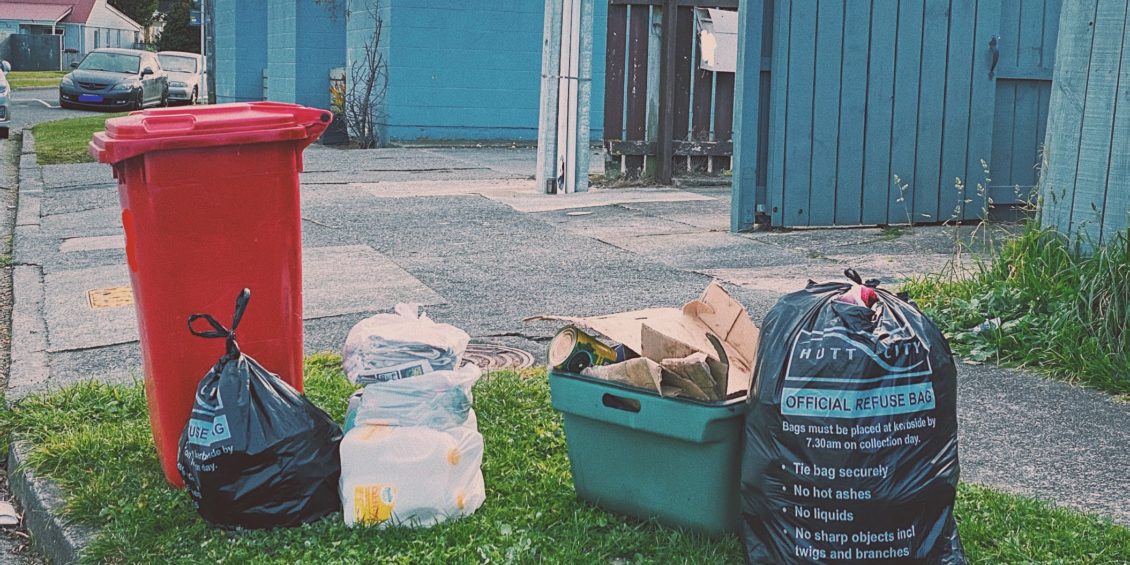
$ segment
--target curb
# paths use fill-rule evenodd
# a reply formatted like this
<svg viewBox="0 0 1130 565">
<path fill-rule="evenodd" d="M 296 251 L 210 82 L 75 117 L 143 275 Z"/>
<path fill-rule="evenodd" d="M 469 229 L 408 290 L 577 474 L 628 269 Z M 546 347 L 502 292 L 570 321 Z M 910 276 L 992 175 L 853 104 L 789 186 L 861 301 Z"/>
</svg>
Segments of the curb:
<svg viewBox="0 0 1130 565">
<path fill-rule="evenodd" d="M 9 481 L 12 492 L 23 508 L 25 525 L 30 534 L 33 547 L 51 562 L 57 564 L 71 564 L 80 562 L 83 548 L 91 542 L 94 530 L 90 528 L 66 523 L 61 517 L 65 502 L 59 488 L 53 483 L 37 478 L 25 465 L 31 448 L 26 442 L 17 441 L 12 443 L 8 456 Z"/>
<path fill-rule="evenodd" d="M 44 298 L 42 271 L 39 266 L 18 264 L 23 239 L 38 232 L 40 225 L 40 196 L 43 190 L 41 167 L 36 162 L 34 135 L 28 130 L 23 130 L 18 173 L 16 212 L 13 228 L 12 256 L 16 264 L 13 270 L 10 355 L 9 373 L 5 400 L 11 405 L 19 398 L 43 388 L 48 378 L 46 331 L 45 322 L 39 314 Z M 7 468 L 12 494 L 24 511 L 24 524 L 31 537 L 32 546 L 51 563 L 67 564 L 80 562 L 83 548 L 90 544 L 93 534 L 92 529 L 66 523 L 62 517 L 65 501 L 58 486 L 35 475 L 25 466 L 32 446 L 25 441 L 14 441 L 7 455 Z"/>
<path fill-rule="evenodd" d="M 47 337 L 45 320 L 40 314 L 44 299 L 44 291 L 42 270 L 39 266 L 21 264 L 21 249 L 26 245 L 24 239 L 38 233 L 40 226 L 40 196 L 42 192 L 42 169 L 36 164 L 35 139 L 30 130 L 22 132 L 22 151 L 20 159 L 16 217 L 13 229 L 12 254 L 15 265 L 12 284 L 13 300 L 11 320 L 10 365 L 5 399 L 10 404 L 22 397 L 43 388 L 48 380 Z"/>
</svg>

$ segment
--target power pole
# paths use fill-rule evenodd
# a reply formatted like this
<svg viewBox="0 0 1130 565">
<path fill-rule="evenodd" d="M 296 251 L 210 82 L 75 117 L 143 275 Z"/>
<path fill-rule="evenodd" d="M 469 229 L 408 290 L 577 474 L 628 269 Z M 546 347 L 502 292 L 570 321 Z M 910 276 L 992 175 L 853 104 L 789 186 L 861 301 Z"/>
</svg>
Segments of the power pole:
<svg viewBox="0 0 1130 565">
<path fill-rule="evenodd" d="M 539 191 L 550 193 L 584 192 L 588 190 L 588 176 L 590 153 L 590 124 L 591 80 L 594 0 L 546 0 L 543 40 L 542 83 L 541 87 L 536 180 Z"/>
</svg>

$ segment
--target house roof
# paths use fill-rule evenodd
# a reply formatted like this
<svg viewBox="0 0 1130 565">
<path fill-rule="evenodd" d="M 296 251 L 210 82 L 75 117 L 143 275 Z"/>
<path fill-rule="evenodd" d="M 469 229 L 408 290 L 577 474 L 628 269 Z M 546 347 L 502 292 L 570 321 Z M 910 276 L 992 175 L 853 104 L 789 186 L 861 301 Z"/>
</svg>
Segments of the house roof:
<svg viewBox="0 0 1130 565">
<path fill-rule="evenodd" d="M 26 4 L 57 7 L 60 6 L 68 6 L 74 9 L 65 21 L 69 23 L 86 24 L 98 0 L 17 0 L 15 3 L 8 0 L 0 0 L 0 4 L 5 6 L 0 12 L 7 14 L 11 6 Z M 20 19 L 5 16 L 1 19 Z"/>
<path fill-rule="evenodd" d="M 0 12 L 3 14 L 0 19 L 11 20 L 22 20 L 33 21 L 56 22 L 69 15 L 73 18 L 75 5 L 31 1 L 11 2 L 0 0 L 0 5 L 4 5 Z"/>
</svg>

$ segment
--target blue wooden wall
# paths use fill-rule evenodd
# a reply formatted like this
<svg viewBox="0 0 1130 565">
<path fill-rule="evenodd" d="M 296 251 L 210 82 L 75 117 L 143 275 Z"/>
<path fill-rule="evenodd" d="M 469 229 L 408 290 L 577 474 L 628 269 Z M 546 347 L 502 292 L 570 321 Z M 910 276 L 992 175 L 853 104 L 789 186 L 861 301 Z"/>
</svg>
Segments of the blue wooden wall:
<svg viewBox="0 0 1130 565">
<path fill-rule="evenodd" d="M 448 140 L 535 140 L 537 135 L 544 2 L 540 0 L 494 0 L 488 3 L 469 3 L 456 0 L 348 0 L 349 10 L 353 14 L 377 4 L 385 25 L 383 50 L 388 60 L 389 82 L 381 138 L 396 141 Z M 269 99 L 324 107 L 328 105 L 328 69 L 345 65 L 350 52 L 355 55 L 373 30 L 364 17 L 327 16 L 326 7 L 311 0 L 267 0 L 265 13 L 261 3 L 216 0 L 216 95 L 220 103 L 262 98 L 262 74 L 266 68 Z M 594 0 L 592 139 L 600 139 L 603 120 L 604 51 L 607 0 Z"/>
<path fill-rule="evenodd" d="M 329 107 L 329 72 L 332 68 L 344 66 L 346 59 L 345 40 L 346 22 L 344 5 L 340 4 L 319 4 L 312 0 L 267 0 L 267 77 L 268 97 L 273 100 L 324 108 Z"/>
<path fill-rule="evenodd" d="M 267 22 L 262 5 L 236 0 L 214 0 L 215 20 L 215 100 L 219 103 L 239 102 L 261 100 L 263 92 L 262 78 L 263 70 L 267 65 Z"/>
<path fill-rule="evenodd" d="M 1024 200 L 1033 188 L 1046 115 L 1061 0 L 877 0 L 854 2 L 831 0 L 777 0 L 765 14 L 772 19 L 772 39 L 760 45 L 761 56 L 770 58 L 770 87 L 738 91 L 737 100 L 767 117 L 735 116 L 736 128 L 769 132 L 767 142 L 756 144 L 758 153 L 768 146 L 768 160 L 755 174 L 767 173 L 764 192 L 750 186 L 749 173 L 736 170 L 733 229 L 748 229 L 755 205 L 761 207 L 777 226 L 865 225 L 939 222 L 980 217 L 991 200 L 1002 205 Z M 743 141 L 734 147 L 738 154 L 753 147 Z M 995 65 L 991 40 L 995 39 Z"/>
<path fill-rule="evenodd" d="M 745 0 L 739 4 L 739 38 L 733 114 L 733 144 L 732 169 L 731 229 L 736 232 L 752 228 L 759 215 L 767 214 L 766 201 L 770 95 L 772 77 L 769 66 L 765 63 L 773 48 L 774 1 L 770 0 Z"/>
<path fill-rule="evenodd" d="M 391 3 L 389 86 L 387 105 L 388 134 L 392 140 L 447 139 L 535 139 L 537 134 L 543 4 L 536 0 L 505 0 L 469 5 L 458 0 L 385 0 Z"/>
<path fill-rule="evenodd" d="M 1091 243 L 1102 244 L 1126 232 L 1130 210 L 1130 47 L 1126 41 L 1130 10 L 1125 0 L 1072 0 L 1064 4 L 1060 24 L 1060 38 L 1056 53 L 1054 80 L 1046 140 L 1046 170 L 1042 179 L 1043 219 L 1046 225 L 1054 226 L 1064 233 L 1079 236 Z"/>
<path fill-rule="evenodd" d="M 541 0 L 497 0 L 487 3 L 469 3 L 456 0 L 385 0 L 390 6 L 388 57 L 390 78 L 386 112 L 386 131 L 391 140 L 484 139 L 535 140 L 537 136 L 544 4 Z M 604 34 L 608 0 L 594 0 L 594 92 L 603 92 L 603 70 Z M 596 124 L 595 138 L 599 138 L 602 110 L 599 97 L 595 96 L 591 124 Z"/>
</svg>

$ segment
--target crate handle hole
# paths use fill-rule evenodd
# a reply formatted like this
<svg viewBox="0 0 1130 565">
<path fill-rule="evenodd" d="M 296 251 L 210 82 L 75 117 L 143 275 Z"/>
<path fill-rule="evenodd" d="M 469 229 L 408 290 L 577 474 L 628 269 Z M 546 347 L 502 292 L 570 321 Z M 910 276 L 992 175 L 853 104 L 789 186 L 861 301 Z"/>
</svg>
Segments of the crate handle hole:
<svg viewBox="0 0 1130 565">
<path fill-rule="evenodd" d="M 602 398 L 602 402 L 604 406 L 615 409 L 636 413 L 640 412 L 640 403 L 638 400 L 620 397 L 610 394 L 604 394 Z"/>
</svg>

